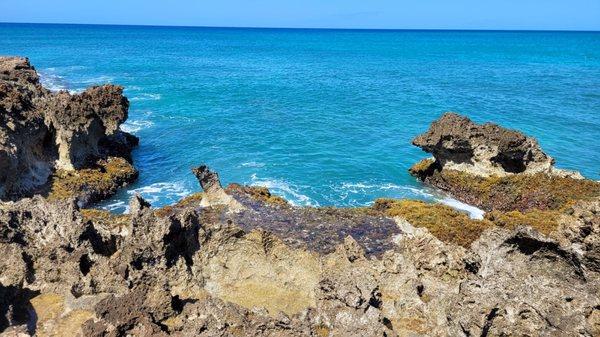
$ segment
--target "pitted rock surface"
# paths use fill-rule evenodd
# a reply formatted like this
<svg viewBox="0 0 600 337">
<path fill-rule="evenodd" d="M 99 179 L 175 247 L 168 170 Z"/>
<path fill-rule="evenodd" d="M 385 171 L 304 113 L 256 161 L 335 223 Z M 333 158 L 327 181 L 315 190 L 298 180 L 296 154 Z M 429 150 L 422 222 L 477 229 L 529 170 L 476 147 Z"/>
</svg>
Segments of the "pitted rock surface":
<svg viewBox="0 0 600 337">
<path fill-rule="evenodd" d="M 72 170 L 85 168 L 100 158 L 105 158 L 110 155 L 130 159 L 129 154 L 133 146 L 137 145 L 137 138 L 119 130 L 119 125 L 126 120 L 129 103 L 122 93 L 122 87 L 111 85 L 92 87 L 79 94 L 71 94 L 65 91 L 52 92 L 42 87 L 35 69 L 26 58 L 12 57 L 0 57 L 0 198 L 9 199 L 30 195 L 41 186 L 47 183 L 48 177 L 57 169 Z"/>
<path fill-rule="evenodd" d="M 239 212 L 230 212 L 227 205 L 203 206 L 197 197 L 170 209 L 167 213 L 157 211 L 139 196 L 132 198 L 130 215 L 115 215 L 102 211 L 80 210 L 73 201 L 50 202 L 39 197 L 0 204 L 0 249 L 4 256 L 0 281 L 0 329 L 10 334 L 106 336 L 309 336 L 426 336 L 557 335 L 594 336 L 599 328 L 600 282 L 595 253 L 598 202 L 575 204 L 572 214 L 563 219 L 564 226 L 550 238 L 524 227 L 513 230 L 490 228 L 468 248 L 441 242 L 425 229 L 415 228 L 401 219 L 380 218 L 381 223 L 398 222 L 397 231 L 391 231 L 378 250 L 371 248 L 373 233 L 348 231 L 344 238 L 326 225 L 320 229 L 324 239 L 302 235 L 313 224 L 338 221 L 352 228 L 362 216 L 358 209 L 334 210 L 304 209 L 270 203 L 249 192 L 251 188 L 227 188 L 229 195 L 246 208 Z M 326 248 L 310 244 L 315 240 Z M 288 229 L 277 231 L 285 223 Z M 277 218 L 271 228 L 265 227 Z"/>
<path fill-rule="evenodd" d="M 543 151 L 536 140 L 517 131 L 507 129 L 492 123 L 476 124 L 466 117 L 453 113 L 445 113 L 441 118 L 432 123 L 428 131 L 420 135 L 413 140 L 413 144 L 433 155 L 436 160 L 443 169 L 454 169 L 482 176 L 496 175 L 501 176 L 514 173 L 527 173 L 550 172 L 555 161 Z"/>
</svg>

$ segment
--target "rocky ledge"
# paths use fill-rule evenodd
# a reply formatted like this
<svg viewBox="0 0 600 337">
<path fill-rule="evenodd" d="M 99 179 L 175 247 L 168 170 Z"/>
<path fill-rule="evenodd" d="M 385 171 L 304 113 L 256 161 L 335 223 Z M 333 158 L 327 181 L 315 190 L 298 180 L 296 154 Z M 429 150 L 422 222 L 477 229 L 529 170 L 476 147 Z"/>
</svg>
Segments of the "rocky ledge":
<svg viewBox="0 0 600 337">
<path fill-rule="evenodd" d="M 100 104 L 108 110 L 90 108 L 104 134 L 91 151 L 89 140 L 72 142 L 70 148 L 87 153 L 85 163 L 71 158 L 71 168 L 57 156 L 42 156 L 21 133 L 45 130 L 50 136 L 49 148 L 55 147 L 59 131 L 51 118 L 36 119 L 45 103 L 32 99 L 31 108 L 7 109 L 3 116 L 20 116 L 8 138 L 16 152 L 2 151 L 15 163 L 31 164 L 33 159 L 47 163 L 51 170 L 49 192 L 29 198 L 16 197 L 28 189 L 11 189 L 13 200 L 0 203 L 0 335 L 7 336 L 524 336 L 600 336 L 600 184 L 556 170 L 534 139 L 498 126 L 477 126 L 459 115 L 445 115 L 414 142 L 435 156 L 410 169 L 420 180 L 488 210 L 485 218 L 479 221 L 446 206 L 411 200 L 378 199 L 370 208 L 297 208 L 263 188 L 232 184 L 223 188 L 217 173 L 202 165 L 192 170 L 203 190 L 167 207 L 155 208 L 138 195 L 131 199 L 129 214 L 118 215 L 102 210 L 82 208 L 81 193 L 68 194 L 81 180 L 98 181 L 104 192 L 129 171 L 126 159 L 102 155 L 113 137 L 126 137 L 100 116 L 116 112 L 115 120 L 122 120 L 113 103 Z M 25 81 L 30 75 L 33 88 L 40 85 L 29 63 L 13 59 L 12 71 L 23 70 L 25 75 L 6 75 L 6 83 Z M 49 101 L 68 94 L 55 94 L 39 89 Z M 18 93 L 35 92 L 28 84 L 19 84 Z M 6 175 L 5 186 L 17 186 L 11 177 L 24 177 Z"/>
<path fill-rule="evenodd" d="M 3 335 L 162 336 L 470 336 L 518 335 L 595 336 L 600 332 L 600 220 L 600 200 L 576 202 L 547 236 L 528 226 L 513 227 L 490 225 L 464 244 L 453 243 L 463 228 L 470 230 L 469 218 L 445 207 L 410 201 L 379 200 L 373 207 L 360 209 L 294 208 L 262 188 L 234 185 L 222 188 L 217 175 L 204 166 L 194 170 L 206 191 L 189 196 L 173 206 L 155 209 L 137 195 L 130 202 L 131 214 L 115 215 L 102 210 L 81 209 L 72 201 L 51 201 L 38 197 L 0 205 L 0 251 L 4 258 L 0 262 L 0 329 L 6 329 Z"/>
<path fill-rule="evenodd" d="M 43 87 L 35 70 L 26 58 L 12 57 L 0 57 L 0 200 L 15 200 L 22 197 L 37 194 L 50 195 L 54 198 L 65 198 L 76 196 L 81 205 L 97 201 L 113 193 L 120 186 L 137 178 L 137 172 L 130 163 L 130 151 L 138 142 L 136 137 L 119 130 L 120 124 L 126 121 L 129 103 L 123 95 L 121 86 L 108 85 L 92 87 L 79 94 L 71 94 L 65 91 L 51 92 Z"/>
</svg>

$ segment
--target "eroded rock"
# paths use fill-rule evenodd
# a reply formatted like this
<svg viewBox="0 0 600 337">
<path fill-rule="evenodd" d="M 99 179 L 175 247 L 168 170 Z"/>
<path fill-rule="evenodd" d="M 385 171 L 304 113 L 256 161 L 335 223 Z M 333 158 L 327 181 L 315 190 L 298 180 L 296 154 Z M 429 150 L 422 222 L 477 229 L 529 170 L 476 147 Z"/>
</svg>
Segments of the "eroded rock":
<svg viewBox="0 0 600 337">
<path fill-rule="evenodd" d="M 52 92 L 42 87 L 35 69 L 26 58 L 12 57 L 0 57 L 0 199 L 14 199 L 42 192 L 49 180 L 56 170 L 71 171 L 89 168 L 96 165 L 96 161 L 113 156 L 129 159 L 131 150 L 137 143 L 137 138 L 119 130 L 119 125 L 126 120 L 129 103 L 122 93 L 122 87 L 112 85 L 96 86 L 78 94 L 71 94 L 65 91 Z"/>
<path fill-rule="evenodd" d="M 323 231 L 324 241 L 333 242 L 333 249 L 312 245 L 310 237 L 297 236 L 321 210 L 299 212 L 293 207 L 271 203 L 245 188 L 235 188 L 228 195 L 245 207 L 240 212 L 231 212 L 226 204 L 202 206 L 196 196 L 163 212 L 155 210 L 139 196 L 132 198 L 130 215 L 112 215 L 104 211 L 80 210 L 75 202 L 51 201 L 37 197 L 0 206 L 0 249 L 7 258 L 0 281 L 6 294 L 0 304 L 7 332 L 46 334 L 65 333 L 89 336 L 222 335 L 281 336 L 424 336 L 521 334 L 574 335 L 591 336 L 597 331 L 600 282 L 594 258 L 596 237 L 597 203 L 577 203 L 554 235 L 546 236 L 526 227 L 510 229 L 490 227 L 468 247 L 440 241 L 424 227 L 415 228 L 403 218 L 377 217 L 366 210 L 348 209 L 327 213 L 352 226 L 352 221 L 390 221 L 399 223 L 382 250 L 370 249 L 376 232 L 351 232 L 340 239 L 339 233 Z M 289 228 L 271 233 L 264 230 L 275 215 Z M 26 308 L 32 308 L 39 319 L 34 326 L 26 328 L 32 312 Z"/>
<path fill-rule="evenodd" d="M 428 131 L 420 135 L 413 140 L 413 144 L 433 155 L 439 165 L 444 169 L 452 169 L 466 172 L 474 175 L 487 176 L 493 175 L 502 176 L 513 173 L 529 173 L 548 172 L 553 168 L 554 160 L 543 151 L 536 140 L 517 131 L 507 129 L 492 123 L 488 123 L 480 125 L 473 123 L 469 118 L 453 113 L 445 113 L 441 118 L 432 123 Z"/>
</svg>

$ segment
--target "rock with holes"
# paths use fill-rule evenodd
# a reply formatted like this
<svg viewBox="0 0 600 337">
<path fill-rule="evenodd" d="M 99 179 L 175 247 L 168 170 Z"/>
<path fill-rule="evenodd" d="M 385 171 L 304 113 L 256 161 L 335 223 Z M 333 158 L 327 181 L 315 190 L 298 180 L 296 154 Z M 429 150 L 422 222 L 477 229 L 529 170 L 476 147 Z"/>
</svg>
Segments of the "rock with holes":
<svg viewBox="0 0 600 337">
<path fill-rule="evenodd" d="M 597 240 L 597 200 L 575 204 L 554 235 L 544 236 L 527 227 L 511 230 L 491 227 L 468 248 L 441 241 L 424 228 L 417 228 L 402 218 L 391 219 L 368 209 L 301 209 L 277 202 L 247 187 L 223 189 L 216 175 L 204 171 L 199 180 L 211 179 L 204 192 L 162 209 L 155 209 L 139 195 L 132 197 L 129 214 L 119 215 L 100 210 L 80 209 L 75 200 L 52 201 L 39 197 L 0 204 L 0 268 L 0 333 L 45 336 L 65 335 L 104 336 L 483 336 L 505 335 L 556 336 L 595 336 L 600 329 L 600 280 L 595 262 L 595 247 Z M 232 213 L 230 203 L 201 203 L 211 193 L 223 194 L 243 207 Z"/>
<path fill-rule="evenodd" d="M 441 118 L 432 123 L 428 131 L 420 135 L 413 140 L 413 144 L 433 155 L 437 163 L 444 169 L 453 169 L 481 176 L 488 176 L 493 175 L 502 176 L 514 173 L 528 173 L 549 172 L 553 169 L 554 160 L 543 151 L 536 140 L 518 131 L 507 129 L 492 123 L 479 125 L 473 122 L 469 118 L 453 113 L 445 113 Z"/>
<path fill-rule="evenodd" d="M 16 199 L 23 196 L 29 196 L 36 192 L 48 182 L 48 178 L 58 169 L 70 171 L 86 168 L 95 163 L 98 159 L 114 156 L 130 159 L 130 151 L 137 143 L 137 138 L 119 130 L 119 126 L 126 120 L 129 104 L 123 93 L 122 87 L 112 85 L 96 86 L 77 94 L 71 94 L 65 91 L 52 92 L 42 86 L 35 69 L 26 58 L 12 57 L 0 57 L 0 199 Z"/>
<path fill-rule="evenodd" d="M 597 311 L 600 301 L 598 283 L 598 275 L 594 272 L 586 272 L 582 264 L 582 259 L 575 251 L 539 234 L 527 227 L 512 231 L 498 229 L 492 230 L 483 235 L 473 246 L 473 250 L 480 258 L 481 263 L 477 273 L 467 278 L 462 284 L 449 313 L 455 335 L 480 336 L 524 335 L 535 336 L 591 336 L 595 328 L 589 321 L 589 317 Z"/>
</svg>

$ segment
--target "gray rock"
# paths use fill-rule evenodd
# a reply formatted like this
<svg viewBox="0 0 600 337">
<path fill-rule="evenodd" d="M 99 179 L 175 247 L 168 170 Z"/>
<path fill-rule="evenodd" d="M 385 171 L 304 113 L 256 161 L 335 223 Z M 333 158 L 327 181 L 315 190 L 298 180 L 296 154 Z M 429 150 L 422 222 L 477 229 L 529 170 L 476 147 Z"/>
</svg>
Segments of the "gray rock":
<svg viewBox="0 0 600 337">
<path fill-rule="evenodd" d="M 481 176 L 495 175 L 500 176 L 516 173 L 527 173 L 550 172 L 555 161 L 543 151 L 536 140 L 517 131 L 507 129 L 492 123 L 487 123 L 480 125 L 473 123 L 469 118 L 453 113 L 445 113 L 441 118 L 432 123 L 428 131 L 420 135 L 413 140 L 413 144 L 432 154 L 442 168 L 462 171 Z"/>
</svg>

